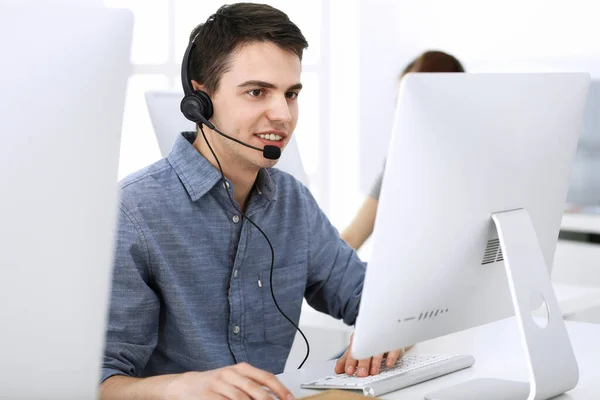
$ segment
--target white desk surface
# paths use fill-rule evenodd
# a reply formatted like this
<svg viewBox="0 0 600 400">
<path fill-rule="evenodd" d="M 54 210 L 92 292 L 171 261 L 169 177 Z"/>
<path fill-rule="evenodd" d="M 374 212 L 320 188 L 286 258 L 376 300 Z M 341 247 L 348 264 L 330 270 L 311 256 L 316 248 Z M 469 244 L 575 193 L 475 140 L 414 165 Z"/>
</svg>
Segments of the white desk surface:
<svg viewBox="0 0 600 400">
<path fill-rule="evenodd" d="M 579 232 L 584 233 L 589 233 L 600 234 L 600 214 L 582 213 L 577 213 L 565 212 L 563 215 L 561 225 L 561 229 L 567 231 Z"/>
<path fill-rule="evenodd" d="M 424 399 L 425 394 L 457 384 L 470 379 L 485 377 L 528 381 L 524 354 L 519 340 L 515 318 L 507 319 L 432 340 L 417 344 L 408 354 L 445 353 L 460 353 L 473 355 L 476 361 L 473 367 L 444 376 L 382 396 L 383 399 Z M 600 324 L 595 324 L 567 321 L 566 323 L 575 355 L 579 365 L 580 377 L 578 386 L 566 394 L 555 398 L 555 400 L 580 399 L 600 399 Z M 332 373 L 336 362 L 330 361 L 319 365 L 297 371 L 286 372 L 278 376 L 282 383 L 288 387 L 297 398 L 319 393 L 319 391 L 301 389 L 300 384 Z"/>
<path fill-rule="evenodd" d="M 563 317 L 564 317 L 594 308 L 600 307 L 600 287 L 590 286 L 584 286 L 572 284 L 553 282 L 553 285 L 555 292 Z"/>
</svg>

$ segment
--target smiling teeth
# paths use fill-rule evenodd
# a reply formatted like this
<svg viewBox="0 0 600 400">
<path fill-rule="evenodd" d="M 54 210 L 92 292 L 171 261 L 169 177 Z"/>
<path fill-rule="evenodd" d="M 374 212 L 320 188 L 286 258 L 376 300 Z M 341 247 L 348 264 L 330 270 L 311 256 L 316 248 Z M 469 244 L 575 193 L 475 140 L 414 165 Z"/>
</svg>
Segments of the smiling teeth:
<svg viewBox="0 0 600 400">
<path fill-rule="evenodd" d="M 273 134 L 259 134 L 258 136 L 266 140 L 277 141 L 282 140 L 283 137 L 279 135 Z"/>
</svg>

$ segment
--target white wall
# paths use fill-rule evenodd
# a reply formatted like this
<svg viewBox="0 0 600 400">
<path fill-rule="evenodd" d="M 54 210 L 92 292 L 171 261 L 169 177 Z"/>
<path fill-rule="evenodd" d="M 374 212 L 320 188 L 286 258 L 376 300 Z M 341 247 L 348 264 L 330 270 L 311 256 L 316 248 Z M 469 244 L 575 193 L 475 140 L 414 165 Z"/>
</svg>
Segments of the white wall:
<svg viewBox="0 0 600 400">
<path fill-rule="evenodd" d="M 325 210 L 332 223 L 341 230 L 348 225 L 356 212 L 363 198 L 358 186 L 360 174 L 359 155 L 359 132 L 360 106 L 358 81 L 360 77 L 359 65 L 360 57 L 360 49 L 358 45 L 360 41 L 360 4 L 359 0 L 330 0 L 329 33 L 329 72 L 328 98 L 324 110 L 329 116 L 329 126 L 326 130 L 328 147 L 328 166 L 324 169 L 329 172 L 329 202 Z"/>
<path fill-rule="evenodd" d="M 456 55 L 470 72 L 532 71 L 541 70 L 572 70 L 588 71 L 596 78 L 600 77 L 600 26 L 598 18 L 600 2 L 596 0 L 519 0 L 491 1 L 463 0 L 361 0 L 360 81 L 360 144 L 361 190 L 366 192 L 380 170 L 387 151 L 387 146 L 393 121 L 396 78 L 405 65 L 421 52 L 430 49 L 438 49 Z"/>
</svg>

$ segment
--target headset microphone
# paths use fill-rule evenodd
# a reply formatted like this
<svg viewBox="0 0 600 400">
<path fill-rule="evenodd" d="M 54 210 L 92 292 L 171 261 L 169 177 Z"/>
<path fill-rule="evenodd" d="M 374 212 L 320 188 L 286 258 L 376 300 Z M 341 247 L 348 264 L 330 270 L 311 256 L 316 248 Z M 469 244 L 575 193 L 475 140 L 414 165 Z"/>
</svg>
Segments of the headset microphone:
<svg viewBox="0 0 600 400">
<path fill-rule="evenodd" d="M 262 152 L 264 157 L 271 160 L 276 160 L 280 158 L 281 154 L 281 150 L 279 147 L 272 145 L 266 145 L 263 149 L 250 145 L 228 135 L 219 130 L 202 114 L 201 110 L 208 108 L 205 105 L 197 106 L 198 100 L 196 99 L 204 97 L 210 101 L 210 99 L 206 93 L 201 91 L 196 91 L 195 94 L 185 96 L 181 103 L 181 110 L 185 117 L 191 121 L 204 125 L 226 138 L 236 142 L 242 145 L 258 151 Z M 212 103 L 210 106 L 210 110 L 212 110 Z"/>
</svg>

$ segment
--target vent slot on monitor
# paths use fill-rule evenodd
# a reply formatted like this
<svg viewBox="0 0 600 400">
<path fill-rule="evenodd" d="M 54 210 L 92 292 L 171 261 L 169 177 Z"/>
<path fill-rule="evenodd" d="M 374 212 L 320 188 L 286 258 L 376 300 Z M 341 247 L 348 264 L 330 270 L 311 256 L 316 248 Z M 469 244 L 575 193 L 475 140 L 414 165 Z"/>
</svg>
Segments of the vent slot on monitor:
<svg viewBox="0 0 600 400">
<path fill-rule="evenodd" d="M 499 239 L 495 238 L 497 239 L 492 239 L 488 241 L 481 265 L 491 264 L 496 262 L 503 261 L 502 248 L 501 250 Z"/>
</svg>

